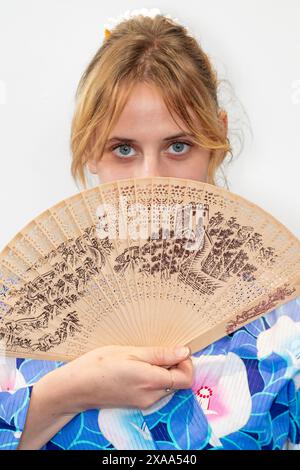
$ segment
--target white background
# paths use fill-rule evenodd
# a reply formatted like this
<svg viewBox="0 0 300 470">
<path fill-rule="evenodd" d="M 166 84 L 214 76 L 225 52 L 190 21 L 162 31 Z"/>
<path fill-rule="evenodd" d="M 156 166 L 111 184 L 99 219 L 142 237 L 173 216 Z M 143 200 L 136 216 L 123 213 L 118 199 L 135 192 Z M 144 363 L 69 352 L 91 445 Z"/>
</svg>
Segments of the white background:
<svg viewBox="0 0 300 470">
<path fill-rule="evenodd" d="M 79 190 L 70 174 L 71 155 L 69 146 L 70 128 L 76 88 L 81 75 L 103 40 L 103 28 L 109 17 L 117 17 L 128 9 L 157 7 L 164 13 L 175 17 L 195 35 L 212 61 L 225 85 L 219 92 L 229 116 L 229 137 L 238 144 L 237 135 L 243 135 L 243 150 L 236 145 L 235 158 L 226 169 L 230 190 L 247 198 L 274 215 L 296 235 L 300 237 L 300 33 L 300 0 L 235 0 L 161 1 L 153 2 L 82 0 L 0 0 L 0 192 L 1 214 L 0 249 L 25 225 L 42 211 Z"/>
</svg>

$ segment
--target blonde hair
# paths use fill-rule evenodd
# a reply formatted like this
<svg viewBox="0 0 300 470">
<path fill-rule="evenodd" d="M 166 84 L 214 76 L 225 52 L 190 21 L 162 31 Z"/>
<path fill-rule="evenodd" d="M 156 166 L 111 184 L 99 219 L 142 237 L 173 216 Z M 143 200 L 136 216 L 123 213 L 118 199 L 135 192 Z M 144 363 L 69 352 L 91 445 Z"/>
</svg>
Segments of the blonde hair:
<svg viewBox="0 0 300 470">
<path fill-rule="evenodd" d="M 231 145 L 218 115 L 220 109 L 217 94 L 219 81 L 208 56 L 202 49 L 197 40 L 190 35 L 185 27 L 158 13 L 154 18 L 139 15 L 121 22 L 106 37 L 81 77 L 76 93 L 76 106 L 71 125 L 71 149 L 72 157 L 71 172 L 74 179 L 80 181 L 86 189 L 85 164 L 96 150 L 99 160 L 103 154 L 108 137 L 119 117 L 136 82 L 147 82 L 156 86 L 174 120 L 179 116 L 193 135 L 196 142 L 204 148 L 212 150 L 209 163 L 207 183 L 216 185 L 215 174 L 228 152 L 232 154 Z"/>
</svg>

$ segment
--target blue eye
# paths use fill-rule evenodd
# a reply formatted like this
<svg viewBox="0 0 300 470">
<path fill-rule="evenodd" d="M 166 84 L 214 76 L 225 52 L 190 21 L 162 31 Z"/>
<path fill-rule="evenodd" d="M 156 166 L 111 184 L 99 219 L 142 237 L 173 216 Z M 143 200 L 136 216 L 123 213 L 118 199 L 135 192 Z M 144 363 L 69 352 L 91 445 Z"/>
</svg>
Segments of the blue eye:
<svg viewBox="0 0 300 470">
<path fill-rule="evenodd" d="M 118 155 L 117 153 L 117 156 L 122 158 L 126 157 L 125 158 L 129 156 L 129 157 L 133 156 L 128 154 L 128 148 L 132 148 L 132 146 L 128 144 L 124 143 L 126 144 L 120 144 L 114 147 L 113 147 L 112 151 L 113 150 L 120 148 L 125 148 L 125 154 Z"/>
<path fill-rule="evenodd" d="M 182 146 L 187 145 L 189 147 L 190 147 L 193 145 L 186 142 L 176 141 L 177 142 L 173 142 L 170 147 L 175 146 L 176 150 L 175 155 L 176 154 L 180 154 L 179 155 L 182 153 L 178 153 L 181 151 L 179 150 L 182 150 Z M 178 152 L 177 149 L 178 150 L 180 151 Z M 185 153 L 187 152 L 182 152 Z"/>
</svg>

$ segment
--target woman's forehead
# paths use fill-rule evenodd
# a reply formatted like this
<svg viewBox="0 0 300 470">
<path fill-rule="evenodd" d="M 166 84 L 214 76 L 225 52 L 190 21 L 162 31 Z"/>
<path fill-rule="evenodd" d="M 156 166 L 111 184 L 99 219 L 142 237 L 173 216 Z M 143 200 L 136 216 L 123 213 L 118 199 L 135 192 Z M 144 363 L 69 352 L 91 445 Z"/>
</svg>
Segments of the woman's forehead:
<svg viewBox="0 0 300 470">
<path fill-rule="evenodd" d="M 114 128 L 110 134 L 109 139 L 116 137 L 125 137 L 129 140 L 139 140 L 137 136 L 145 132 L 154 134 L 161 139 L 177 134 L 184 131 L 187 133 L 189 132 L 183 122 L 177 117 L 175 122 L 164 101 L 159 91 L 153 86 L 142 83 L 136 85 L 129 96 L 116 124 Z"/>
</svg>

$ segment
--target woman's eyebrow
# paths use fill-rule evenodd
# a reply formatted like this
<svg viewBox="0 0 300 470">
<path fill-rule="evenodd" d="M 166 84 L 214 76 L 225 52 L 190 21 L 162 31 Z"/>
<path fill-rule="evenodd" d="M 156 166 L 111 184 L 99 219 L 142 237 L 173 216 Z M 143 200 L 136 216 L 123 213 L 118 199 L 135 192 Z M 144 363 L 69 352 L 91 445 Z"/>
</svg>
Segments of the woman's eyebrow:
<svg viewBox="0 0 300 470">
<path fill-rule="evenodd" d="M 133 142 L 137 143 L 138 142 L 137 140 L 125 137 L 121 137 L 116 136 L 109 138 L 108 142 L 117 141 L 122 141 Z M 163 139 L 163 141 L 166 141 L 181 137 L 192 136 L 193 136 L 192 134 L 188 133 L 181 133 L 170 136 L 169 136 Z"/>
</svg>

